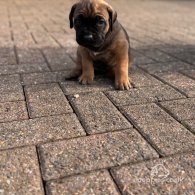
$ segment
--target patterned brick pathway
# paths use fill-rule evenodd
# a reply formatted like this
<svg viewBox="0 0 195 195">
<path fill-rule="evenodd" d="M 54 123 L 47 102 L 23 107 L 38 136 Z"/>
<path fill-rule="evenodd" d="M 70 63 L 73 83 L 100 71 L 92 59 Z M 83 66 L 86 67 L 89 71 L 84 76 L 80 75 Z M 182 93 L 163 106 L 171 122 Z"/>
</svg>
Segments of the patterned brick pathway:
<svg viewBox="0 0 195 195">
<path fill-rule="evenodd" d="M 131 38 L 131 45 L 134 58 L 134 65 L 130 70 L 130 74 L 133 81 L 133 88 L 128 91 L 116 91 L 111 81 L 101 77 L 96 77 L 93 85 L 85 86 L 80 85 L 75 81 L 65 81 L 64 78 L 75 65 L 75 57 L 76 45 L 74 35 L 74 31 L 69 29 L 68 15 L 73 0 L 1 0 L 0 5 L 0 150 L 0 195 L 37 195 L 104 194 L 195 194 L 195 21 L 195 1 L 161 1 L 121 0 L 109 1 L 118 12 L 119 19 L 127 30 Z"/>
</svg>

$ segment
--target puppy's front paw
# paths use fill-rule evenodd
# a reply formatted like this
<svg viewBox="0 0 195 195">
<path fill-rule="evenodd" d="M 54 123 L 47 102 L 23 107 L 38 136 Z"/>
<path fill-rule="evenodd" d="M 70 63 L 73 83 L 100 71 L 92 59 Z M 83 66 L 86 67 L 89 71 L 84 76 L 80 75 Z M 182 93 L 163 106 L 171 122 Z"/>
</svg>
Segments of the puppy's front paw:
<svg viewBox="0 0 195 195">
<path fill-rule="evenodd" d="M 82 74 L 79 78 L 79 83 L 84 84 L 91 84 L 93 82 L 94 76 L 92 75 L 88 75 Z"/>
<path fill-rule="evenodd" d="M 131 87 L 132 89 L 132 87 L 131 83 L 130 78 L 126 77 L 128 78 L 123 78 L 123 77 L 119 79 L 116 79 L 115 81 L 115 85 L 116 89 L 123 90 L 129 90 Z"/>
</svg>

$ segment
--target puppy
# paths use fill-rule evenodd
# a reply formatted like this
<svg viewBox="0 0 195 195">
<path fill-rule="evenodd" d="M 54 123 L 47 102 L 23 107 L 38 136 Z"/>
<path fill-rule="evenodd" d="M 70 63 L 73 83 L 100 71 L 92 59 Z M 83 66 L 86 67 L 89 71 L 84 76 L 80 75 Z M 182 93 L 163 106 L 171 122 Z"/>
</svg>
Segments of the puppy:
<svg viewBox="0 0 195 195">
<path fill-rule="evenodd" d="M 76 40 L 79 45 L 77 51 L 77 67 L 74 71 L 74 76 L 80 73 L 79 82 L 82 84 L 89 84 L 93 82 L 94 76 L 94 62 L 99 61 L 103 63 L 101 69 L 106 69 L 110 75 L 112 75 L 115 79 L 115 88 L 122 90 L 127 90 L 131 88 L 130 81 L 128 75 L 128 68 L 131 61 L 130 58 L 130 47 L 129 38 L 126 31 L 118 21 L 117 18 L 117 14 L 109 4 L 102 0 L 80 0 L 79 2 L 73 5 L 69 15 L 70 24 L 70 28 L 74 28 L 76 32 Z"/>
</svg>

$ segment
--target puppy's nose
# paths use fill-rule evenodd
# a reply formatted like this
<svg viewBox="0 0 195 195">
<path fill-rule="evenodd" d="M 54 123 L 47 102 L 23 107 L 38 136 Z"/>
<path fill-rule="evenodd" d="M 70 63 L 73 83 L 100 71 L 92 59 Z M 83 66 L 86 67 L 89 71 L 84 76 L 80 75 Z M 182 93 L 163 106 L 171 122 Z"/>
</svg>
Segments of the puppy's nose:
<svg viewBox="0 0 195 195">
<path fill-rule="evenodd" d="M 86 34 L 88 35 L 84 35 L 84 39 L 88 41 L 94 40 L 93 39 L 93 35 L 91 34 Z"/>
</svg>

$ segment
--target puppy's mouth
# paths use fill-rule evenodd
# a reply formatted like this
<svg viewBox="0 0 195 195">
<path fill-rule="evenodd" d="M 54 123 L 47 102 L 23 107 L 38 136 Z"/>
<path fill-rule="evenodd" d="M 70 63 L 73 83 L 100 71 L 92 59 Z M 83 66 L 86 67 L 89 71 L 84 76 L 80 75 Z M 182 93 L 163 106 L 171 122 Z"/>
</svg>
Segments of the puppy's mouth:
<svg viewBox="0 0 195 195">
<path fill-rule="evenodd" d="M 102 46 L 104 42 L 104 38 L 102 37 L 97 37 L 91 34 L 85 34 L 83 35 L 77 36 L 76 39 L 77 43 L 82 46 L 90 49 L 96 51 Z"/>
</svg>

